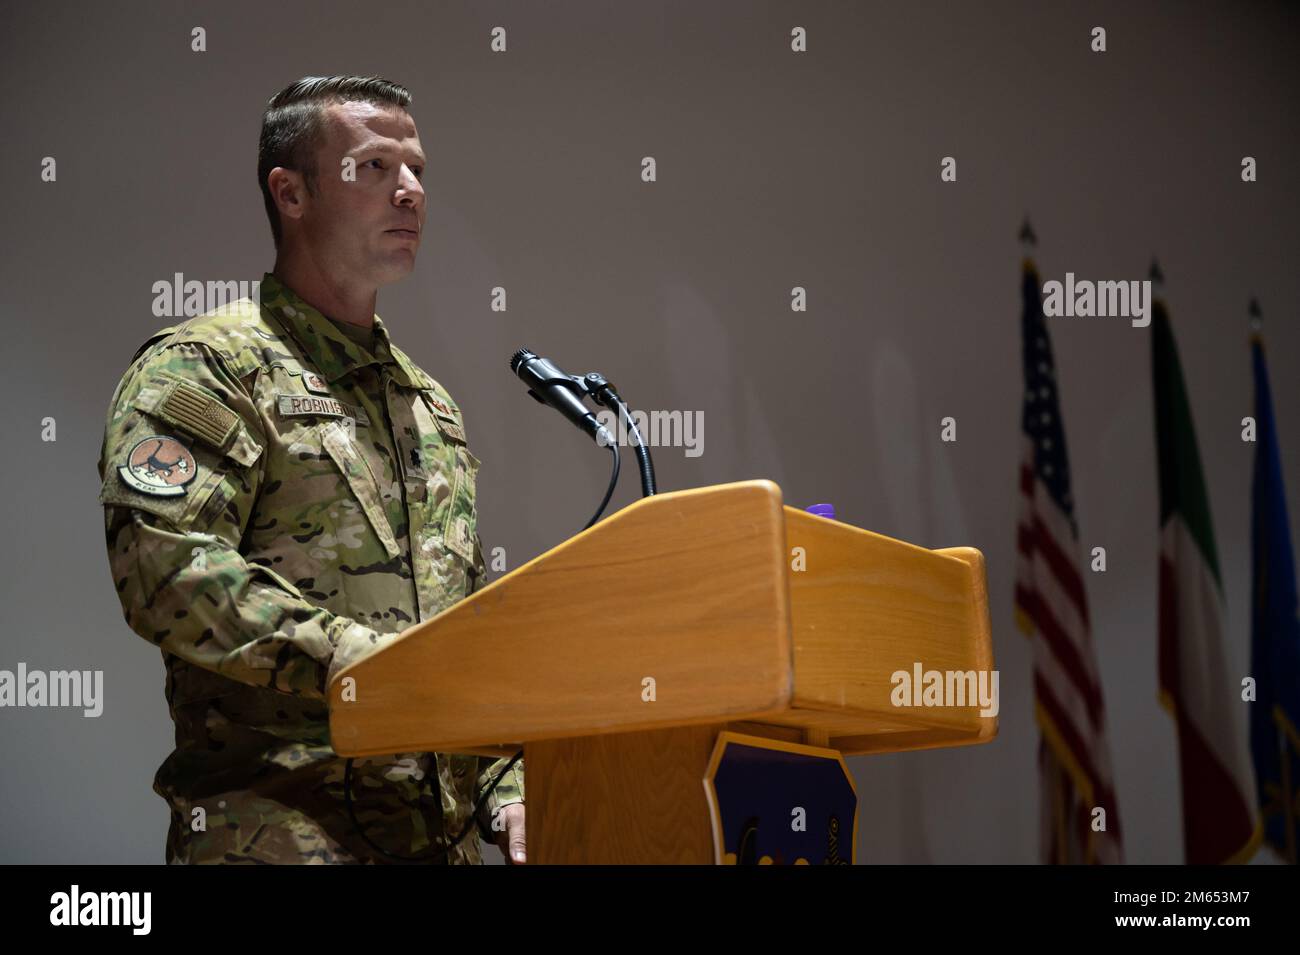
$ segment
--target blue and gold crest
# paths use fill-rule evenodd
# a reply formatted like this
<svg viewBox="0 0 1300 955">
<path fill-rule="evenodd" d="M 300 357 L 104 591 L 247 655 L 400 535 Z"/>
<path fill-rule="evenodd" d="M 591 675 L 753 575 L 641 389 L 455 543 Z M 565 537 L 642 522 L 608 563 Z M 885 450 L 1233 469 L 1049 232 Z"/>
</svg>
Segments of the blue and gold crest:
<svg viewBox="0 0 1300 955">
<path fill-rule="evenodd" d="M 704 782 L 711 814 L 715 861 L 720 864 L 853 864 L 856 839 L 857 797 L 851 776 L 839 751 L 771 739 L 724 732 L 719 734 Z"/>
</svg>

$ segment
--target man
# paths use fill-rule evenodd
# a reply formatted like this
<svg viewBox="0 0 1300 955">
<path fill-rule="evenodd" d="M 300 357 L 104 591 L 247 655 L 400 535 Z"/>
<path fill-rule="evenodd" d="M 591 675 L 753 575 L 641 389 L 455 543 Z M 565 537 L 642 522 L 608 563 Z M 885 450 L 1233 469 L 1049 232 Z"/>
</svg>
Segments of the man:
<svg viewBox="0 0 1300 955">
<path fill-rule="evenodd" d="M 481 862 L 476 834 L 450 845 L 467 824 L 498 843 L 510 862 L 524 862 L 523 762 L 420 752 L 356 760 L 345 787 L 346 762 L 330 748 L 326 688 L 340 669 L 471 593 L 486 572 L 476 528 L 475 483 L 479 461 L 468 449 L 460 411 L 449 394 L 396 347 L 375 311 L 377 289 L 411 272 L 424 228 L 423 155 L 405 88 L 378 78 L 309 76 L 273 97 L 263 117 L 257 171 L 278 254 L 260 285 L 260 303 L 246 299 L 158 332 L 140 348 L 112 398 L 99 464 L 109 557 L 116 589 L 130 628 L 162 650 L 177 747 L 159 769 L 153 786 L 173 810 L 166 852 L 169 863 L 374 863 L 417 858 L 468 864 Z M 502 770 L 505 774 L 471 824 L 474 801 Z"/>
</svg>

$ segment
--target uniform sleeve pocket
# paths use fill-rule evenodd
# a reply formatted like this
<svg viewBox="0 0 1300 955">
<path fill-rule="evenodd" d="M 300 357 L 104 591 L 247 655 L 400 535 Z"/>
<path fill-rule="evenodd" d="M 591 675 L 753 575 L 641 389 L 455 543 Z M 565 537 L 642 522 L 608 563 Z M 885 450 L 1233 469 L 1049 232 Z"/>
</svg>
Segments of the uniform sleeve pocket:
<svg viewBox="0 0 1300 955">
<path fill-rule="evenodd" d="M 171 429 L 178 429 L 245 467 L 251 467 L 261 455 L 262 447 L 249 433 L 240 417 L 224 403 L 216 393 L 190 380 L 173 375 L 161 374 L 155 376 L 140 390 L 132 401 L 132 406 Z"/>
<path fill-rule="evenodd" d="M 125 506 L 162 517 L 183 531 L 207 529 L 228 502 L 243 490 L 252 489 L 246 472 L 263 450 L 241 425 L 231 435 L 224 453 L 150 415 L 141 413 L 138 407 L 125 417 L 124 427 L 114 444 L 115 451 L 107 460 L 98 500 L 103 505 Z"/>
</svg>

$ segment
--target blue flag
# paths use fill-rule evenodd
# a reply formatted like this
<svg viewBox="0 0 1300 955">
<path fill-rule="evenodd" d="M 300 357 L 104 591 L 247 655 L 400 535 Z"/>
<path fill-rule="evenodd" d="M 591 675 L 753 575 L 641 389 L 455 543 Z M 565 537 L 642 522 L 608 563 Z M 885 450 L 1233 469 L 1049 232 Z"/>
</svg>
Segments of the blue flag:
<svg viewBox="0 0 1300 955">
<path fill-rule="evenodd" d="M 1266 841 L 1292 864 L 1297 862 L 1297 822 L 1300 815 L 1300 644 L 1300 619 L 1297 614 L 1296 570 L 1290 535 L 1280 456 L 1262 340 L 1253 334 L 1251 341 L 1255 381 L 1256 454 L 1253 481 L 1252 522 L 1252 673 L 1256 681 L 1257 698 L 1251 706 L 1251 746 Z"/>
</svg>

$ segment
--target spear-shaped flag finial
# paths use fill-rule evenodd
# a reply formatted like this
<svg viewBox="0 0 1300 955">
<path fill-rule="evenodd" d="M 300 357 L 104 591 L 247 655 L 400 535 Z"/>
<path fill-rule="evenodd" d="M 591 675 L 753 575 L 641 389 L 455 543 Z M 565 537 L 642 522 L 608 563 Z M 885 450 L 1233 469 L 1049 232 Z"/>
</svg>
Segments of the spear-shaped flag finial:
<svg viewBox="0 0 1300 955">
<path fill-rule="evenodd" d="M 1024 244 L 1027 249 L 1036 246 L 1036 236 L 1031 227 L 1028 217 L 1026 216 L 1019 234 L 1020 241 Z"/>
<path fill-rule="evenodd" d="M 1248 307 L 1249 323 L 1252 333 L 1258 334 L 1262 329 L 1262 313 L 1257 298 L 1252 296 Z"/>
<path fill-rule="evenodd" d="M 1164 277 L 1157 260 L 1153 257 L 1148 276 L 1150 280 L 1154 283 L 1162 285 Z"/>
</svg>

